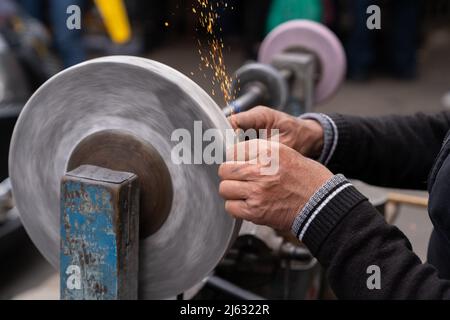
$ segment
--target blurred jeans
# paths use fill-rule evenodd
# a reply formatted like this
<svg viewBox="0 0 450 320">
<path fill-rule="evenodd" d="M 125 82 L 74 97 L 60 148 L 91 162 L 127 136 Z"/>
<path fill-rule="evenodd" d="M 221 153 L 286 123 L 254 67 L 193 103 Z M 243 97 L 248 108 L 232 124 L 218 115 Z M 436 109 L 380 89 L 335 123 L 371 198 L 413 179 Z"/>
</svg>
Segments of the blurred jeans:
<svg viewBox="0 0 450 320">
<path fill-rule="evenodd" d="M 379 4 L 381 8 L 381 13 L 382 29 L 389 27 L 387 39 L 385 42 L 388 51 L 387 55 L 389 67 L 396 76 L 408 78 L 413 77 L 416 72 L 420 5 L 419 0 L 398 0 L 384 1 L 362 0 L 352 0 L 352 10 L 354 21 L 354 25 L 347 42 L 347 52 L 349 63 L 349 75 L 359 75 L 368 73 L 371 66 L 376 62 L 377 54 L 377 49 L 375 45 L 375 36 L 376 32 L 367 28 L 367 20 L 369 16 L 366 12 L 367 8 L 373 4 Z"/>
<path fill-rule="evenodd" d="M 45 13 L 44 9 L 48 7 L 48 16 L 50 20 L 51 27 L 54 38 L 54 44 L 60 55 L 65 67 L 69 67 L 73 65 L 77 64 L 86 60 L 86 53 L 83 47 L 81 30 L 68 30 L 66 23 L 69 16 L 66 11 L 70 5 L 77 5 L 81 8 L 84 4 L 84 0 L 48 0 L 48 6 L 46 6 L 46 1 L 42 0 L 19 0 L 19 2 L 28 13 L 34 17 L 42 21 L 45 19 Z"/>
</svg>

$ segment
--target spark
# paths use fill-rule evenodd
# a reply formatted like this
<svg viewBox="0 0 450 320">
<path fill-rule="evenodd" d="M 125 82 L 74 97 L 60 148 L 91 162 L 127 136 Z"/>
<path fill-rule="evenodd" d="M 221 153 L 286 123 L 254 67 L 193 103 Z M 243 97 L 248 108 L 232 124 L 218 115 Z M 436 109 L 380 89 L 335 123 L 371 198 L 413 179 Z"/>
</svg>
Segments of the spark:
<svg viewBox="0 0 450 320">
<path fill-rule="evenodd" d="M 226 104 L 230 103 L 234 98 L 234 94 L 230 92 L 231 90 L 232 77 L 228 74 L 223 53 L 223 49 L 225 48 L 223 39 L 220 34 L 222 32 L 222 28 L 218 25 L 220 20 L 220 15 L 217 13 L 218 9 L 228 9 L 228 3 L 221 1 L 217 1 L 215 7 L 210 1 L 212 0 L 198 0 L 192 7 L 192 11 L 196 16 L 201 27 L 206 32 L 207 38 L 205 41 L 197 40 L 198 46 L 198 52 L 200 56 L 201 63 L 199 67 L 200 71 L 202 71 L 202 66 L 212 72 L 212 77 L 211 82 L 214 87 L 218 83 Z M 215 90 L 211 90 L 214 97 L 216 94 Z M 207 78 L 205 73 L 203 78 Z"/>
</svg>

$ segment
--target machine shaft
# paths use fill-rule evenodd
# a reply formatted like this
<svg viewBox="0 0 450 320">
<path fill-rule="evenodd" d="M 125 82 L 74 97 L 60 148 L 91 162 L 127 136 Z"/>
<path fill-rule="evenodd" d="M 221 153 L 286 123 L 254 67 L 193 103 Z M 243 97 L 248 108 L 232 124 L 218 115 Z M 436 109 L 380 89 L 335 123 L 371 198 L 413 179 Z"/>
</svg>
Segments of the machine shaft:
<svg viewBox="0 0 450 320">
<path fill-rule="evenodd" d="M 263 103 L 267 95 L 270 95 L 270 92 L 264 86 L 259 84 L 255 80 L 255 84 L 248 86 L 245 90 L 245 92 L 233 101 L 228 104 L 223 110 L 226 117 L 230 117 L 231 115 L 236 114 L 247 111 Z M 279 71 L 283 78 L 288 82 L 289 84 L 293 76 L 293 72 L 287 69 L 284 69 Z"/>
</svg>

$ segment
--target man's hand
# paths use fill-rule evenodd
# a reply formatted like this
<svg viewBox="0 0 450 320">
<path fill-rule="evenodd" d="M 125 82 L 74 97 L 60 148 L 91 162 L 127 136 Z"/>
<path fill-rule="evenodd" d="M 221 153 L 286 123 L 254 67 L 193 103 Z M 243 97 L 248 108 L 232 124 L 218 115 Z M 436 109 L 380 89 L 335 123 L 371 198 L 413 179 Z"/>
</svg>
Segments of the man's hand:
<svg viewBox="0 0 450 320">
<path fill-rule="evenodd" d="M 251 140 L 236 145 L 227 151 L 227 159 L 234 159 L 225 163 L 219 168 L 219 175 L 223 181 L 220 185 L 220 194 L 226 201 L 226 210 L 231 215 L 257 224 L 269 226 L 282 231 L 289 231 L 297 215 L 317 190 L 325 184 L 333 175 L 330 171 L 320 164 L 304 157 L 294 150 L 282 144 L 274 142 L 259 140 Z M 267 175 L 264 170 L 273 165 L 274 160 L 279 168 L 271 175 Z"/>
<path fill-rule="evenodd" d="M 265 107 L 256 107 L 249 111 L 234 115 L 232 115 L 229 119 L 234 129 L 240 129 L 244 130 L 253 129 L 259 130 L 264 129 L 268 130 L 270 139 L 270 130 L 274 129 L 278 129 L 280 133 L 279 140 L 281 143 L 295 150 L 305 156 L 311 158 L 318 158 L 322 152 L 324 141 L 324 134 L 322 126 L 317 122 L 313 120 L 302 120 L 281 112 Z"/>
</svg>

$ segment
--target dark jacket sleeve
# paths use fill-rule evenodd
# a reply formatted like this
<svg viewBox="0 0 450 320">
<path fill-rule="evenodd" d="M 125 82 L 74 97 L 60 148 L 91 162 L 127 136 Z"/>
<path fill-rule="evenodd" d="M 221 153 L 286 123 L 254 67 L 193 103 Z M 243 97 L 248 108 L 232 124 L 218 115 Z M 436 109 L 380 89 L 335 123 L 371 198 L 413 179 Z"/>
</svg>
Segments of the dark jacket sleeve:
<svg viewBox="0 0 450 320">
<path fill-rule="evenodd" d="M 412 250 L 411 244 L 398 228 L 388 225 L 367 200 L 354 208 L 332 232 L 317 255 L 322 264 L 328 267 L 328 274 L 331 285 L 337 295 L 343 299 L 450 299 L 450 282 L 439 279 L 437 271 L 432 265 L 422 263 Z M 371 265 L 380 267 L 381 285 L 380 290 L 369 290 L 367 284 L 370 274 L 366 273 Z"/>
<path fill-rule="evenodd" d="M 450 130 L 450 112 L 443 112 L 432 115 L 428 115 L 421 113 L 411 116 L 387 116 L 370 118 L 340 115 L 336 114 L 330 116 L 337 126 L 338 136 L 337 147 L 328 165 L 333 172 L 343 173 L 349 178 L 362 180 L 373 185 L 412 189 L 426 189 L 427 178 L 447 132 Z"/>
<path fill-rule="evenodd" d="M 408 240 L 398 228 L 387 224 L 383 218 L 371 204 L 352 186 L 345 187 L 345 182 L 336 185 L 338 191 L 320 192 L 322 200 L 317 200 L 318 209 L 306 212 L 303 220 L 308 221 L 296 233 L 299 237 L 327 270 L 328 278 L 332 288 L 339 299 L 450 299 L 450 282 L 439 279 L 436 269 L 429 264 L 423 264 L 414 253 Z M 379 268 L 381 285 L 378 289 L 367 285 L 371 283 L 370 278 L 373 274 L 370 267 Z"/>
</svg>

